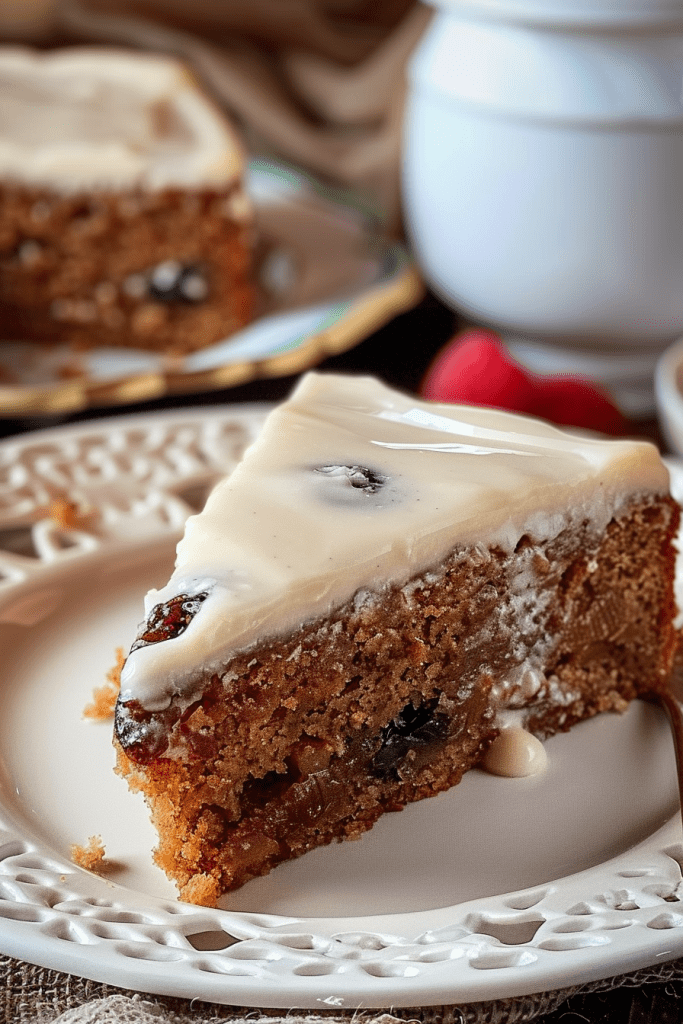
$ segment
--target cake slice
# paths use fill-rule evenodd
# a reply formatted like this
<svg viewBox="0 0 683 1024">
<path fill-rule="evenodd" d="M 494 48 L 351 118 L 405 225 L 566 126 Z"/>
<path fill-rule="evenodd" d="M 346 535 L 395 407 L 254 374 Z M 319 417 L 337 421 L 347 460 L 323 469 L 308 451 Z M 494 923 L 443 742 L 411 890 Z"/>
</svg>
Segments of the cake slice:
<svg viewBox="0 0 683 1024">
<path fill-rule="evenodd" d="M 169 585 L 146 596 L 146 617 L 124 666 L 115 726 L 119 773 L 147 799 L 160 838 L 156 859 L 189 901 L 207 902 L 282 862 L 335 839 L 357 838 L 384 813 L 445 790 L 482 759 L 501 729 L 516 724 L 543 738 L 604 710 L 622 710 L 635 696 L 665 688 L 673 652 L 673 548 L 679 509 L 668 493 L 668 475 L 654 446 L 638 441 L 609 441 L 562 432 L 543 422 L 491 410 L 425 403 L 395 392 L 372 379 L 309 373 L 286 402 L 272 412 L 259 438 L 230 477 L 215 487 L 202 514 L 189 519 Z"/>
<path fill-rule="evenodd" d="M 250 206 L 242 184 L 243 157 L 234 131 L 182 64 L 164 56 L 100 47 L 72 47 L 43 52 L 19 47 L 0 47 L 0 339 L 69 344 L 77 347 L 124 346 L 184 353 L 224 338 L 249 321 L 252 307 Z"/>
</svg>

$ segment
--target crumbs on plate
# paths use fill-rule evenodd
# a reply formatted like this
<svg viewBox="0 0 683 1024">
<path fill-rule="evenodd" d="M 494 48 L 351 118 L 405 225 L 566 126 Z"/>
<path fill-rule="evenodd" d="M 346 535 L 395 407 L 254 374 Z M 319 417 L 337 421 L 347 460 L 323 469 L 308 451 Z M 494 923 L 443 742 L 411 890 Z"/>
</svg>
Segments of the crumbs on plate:
<svg viewBox="0 0 683 1024">
<path fill-rule="evenodd" d="M 200 906 L 215 908 L 220 894 L 220 888 L 218 882 L 208 874 L 200 873 L 191 878 L 184 888 L 182 898 L 188 902 Z"/>
<path fill-rule="evenodd" d="M 105 848 L 101 836 L 95 835 L 89 838 L 87 845 L 83 846 L 76 844 L 70 845 L 70 858 L 73 863 L 85 869 L 98 873 L 103 873 L 107 867 L 107 863 L 105 859 Z"/>
<path fill-rule="evenodd" d="M 108 719 L 113 715 L 116 702 L 120 688 L 121 671 L 125 660 L 123 648 L 119 647 L 116 651 L 116 664 L 108 671 L 105 683 L 101 686 L 93 689 L 93 700 L 83 709 L 83 717 L 97 721 Z"/>
<path fill-rule="evenodd" d="M 50 501 L 45 510 L 58 528 L 66 530 L 74 530 L 86 528 L 92 525 L 97 513 L 96 509 L 85 509 L 77 503 L 62 496 L 54 496 Z"/>
</svg>

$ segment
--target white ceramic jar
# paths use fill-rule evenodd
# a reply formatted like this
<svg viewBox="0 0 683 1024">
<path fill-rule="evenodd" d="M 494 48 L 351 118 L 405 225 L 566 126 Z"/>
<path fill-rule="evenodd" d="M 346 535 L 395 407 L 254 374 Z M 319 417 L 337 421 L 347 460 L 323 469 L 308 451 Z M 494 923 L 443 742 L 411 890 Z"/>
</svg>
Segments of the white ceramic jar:
<svg viewBox="0 0 683 1024">
<path fill-rule="evenodd" d="M 507 338 L 514 353 L 533 370 L 584 372 L 610 386 L 626 413 L 646 416 L 654 407 L 652 380 L 658 354 L 683 331 L 683 5 L 670 0 L 432 0 L 438 10 L 411 60 L 404 137 L 403 188 L 408 230 L 426 278 L 436 291 L 472 320 L 498 328 Z"/>
</svg>

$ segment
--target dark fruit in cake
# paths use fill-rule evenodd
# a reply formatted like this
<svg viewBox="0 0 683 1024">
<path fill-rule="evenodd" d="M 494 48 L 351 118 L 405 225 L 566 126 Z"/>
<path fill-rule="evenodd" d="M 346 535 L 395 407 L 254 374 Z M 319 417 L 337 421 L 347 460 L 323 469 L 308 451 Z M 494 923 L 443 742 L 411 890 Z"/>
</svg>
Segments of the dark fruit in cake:
<svg viewBox="0 0 683 1024">
<path fill-rule="evenodd" d="M 422 703 L 416 707 L 410 702 L 401 711 L 381 732 L 381 747 L 372 760 L 372 770 L 378 777 L 386 780 L 393 779 L 399 782 L 401 778 L 400 765 L 410 750 L 418 746 L 423 746 L 447 739 L 449 719 L 447 715 L 437 711 L 439 697 Z"/>
<path fill-rule="evenodd" d="M 201 593 L 191 597 L 184 595 L 180 595 L 167 602 L 156 605 L 141 628 L 131 648 L 131 653 L 139 648 L 174 638 L 182 634 L 197 613 L 208 593 Z"/>
<path fill-rule="evenodd" d="M 198 266 L 191 264 L 183 264 L 175 260 L 169 260 L 157 266 L 153 271 L 149 280 L 148 289 L 150 297 L 158 301 L 169 303 L 195 303 L 204 301 L 208 297 L 209 290 L 205 275 Z"/>
</svg>

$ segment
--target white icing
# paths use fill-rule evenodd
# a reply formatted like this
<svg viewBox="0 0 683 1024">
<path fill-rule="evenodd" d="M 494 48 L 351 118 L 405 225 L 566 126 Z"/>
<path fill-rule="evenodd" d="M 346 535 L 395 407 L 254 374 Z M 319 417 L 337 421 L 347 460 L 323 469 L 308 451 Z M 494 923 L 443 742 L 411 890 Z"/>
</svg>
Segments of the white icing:
<svg viewBox="0 0 683 1024">
<path fill-rule="evenodd" d="M 511 552 L 524 533 L 540 542 L 589 517 L 598 532 L 633 494 L 668 492 L 668 474 L 653 444 L 628 440 L 610 441 L 562 432 L 540 421 L 491 410 L 426 403 L 397 393 L 372 379 L 308 373 L 289 400 L 272 412 L 259 438 L 230 477 L 215 487 L 202 514 L 189 519 L 169 584 L 147 596 L 146 610 L 179 594 L 210 593 L 186 631 L 176 638 L 135 650 L 125 664 L 121 687 L 124 700 L 135 698 L 152 711 L 164 708 L 175 693 L 188 692 L 198 677 L 223 665 L 232 652 L 246 649 L 263 636 L 275 636 L 324 614 L 362 592 L 405 581 L 434 566 L 455 546 L 480 545 L 483 559 L 490 544 Z M 515 615 L 524 615 L 530 582 L 522 572 L 512 591 Z M 541 684 L 528 663 L 512 686 L 531 690 Z M 351 486 L 363 477 L 355 466 L 370 469 L 366 488 Z M 472 455 L 470 445 L 488 449 L 483 458 Z M 347 474 L 331 467 L 352 467 Z"/>
<path fill-rule="evenodd" d="M 538 642 L 530 652 L 528 657 L 522 660 L 516 670 L 508 675 L 506 679 L 494 683 L 492 687 L 492 695 L 494 703 L 500 710 L 498 715 L 515 714 L 517 709 L 524 708 L 535 698 L 540 700 L 547 691 L 547 679 L 538 666 L 542 663 L 543 655 L 553 646 L 554 638 L 547 637 Z M 524 632 L 524 621 L 518 625 L 519 631 Z M 502 727 L 500 720 L 498 724 Z"/>
<path fill-rule="evenodd" d="M 241 167 L 241 155 L 231 128 L 180 63 L 167 57 L 114 49 L 75 47 L 40 53 L 23 47 L 0 47 L 0 177 L 29 185 L 50 187 L 61 192 L 95 189 L 137 187 L 153 191 L 167 187 L 224 186 L 237 178 Z"/>
<path fill-rule="evenodd" d="M 484 756 L 482 764 L 486 771 L 496 775 L 512 778 L 519 778 L 537 774 L 544 770 L 547 764 L 547 755 L 544 747 L 538 738 L 524 729 L 517 726 L 511 726 L 501 730 Z"/>
</svg>

